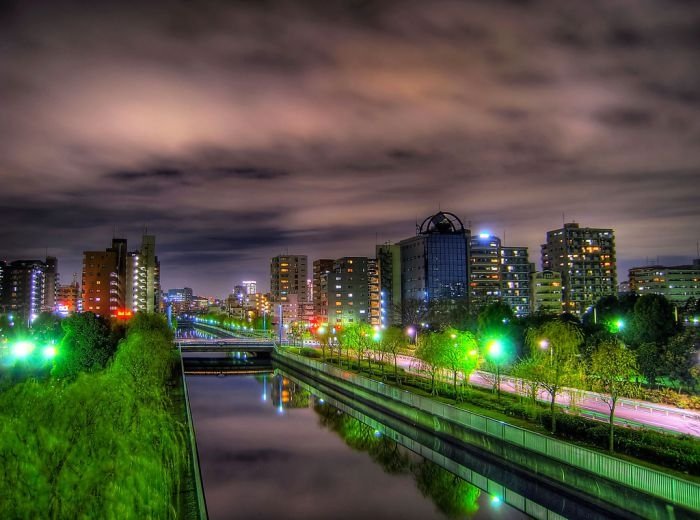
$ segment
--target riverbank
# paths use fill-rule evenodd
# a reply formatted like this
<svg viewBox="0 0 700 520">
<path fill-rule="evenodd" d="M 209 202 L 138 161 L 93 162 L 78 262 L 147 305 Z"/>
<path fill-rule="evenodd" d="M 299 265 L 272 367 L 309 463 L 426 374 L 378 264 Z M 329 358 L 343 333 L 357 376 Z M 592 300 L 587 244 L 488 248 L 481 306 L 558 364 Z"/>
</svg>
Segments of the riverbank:
<svg viewBox="0 0 700 520">
<path fill-rule="evenodd" d="M 323 363 L 278 350 L 274 359 L 283 364 L 291 364 L 295 369 L 304 371 L 320 381 L 387 413 L 395 415 L 434 434 L 463 444 L 466 449 L 478 449 L 514 466 L 560 485 L 579 490 L 596 501 L 631 510 L 637 515 L 649 518 L 694 518 L 700 509 L 700 487 L 695 483 L 530 431 L 391 386 L 380 381 L 375 381 Z"/>
</svg>

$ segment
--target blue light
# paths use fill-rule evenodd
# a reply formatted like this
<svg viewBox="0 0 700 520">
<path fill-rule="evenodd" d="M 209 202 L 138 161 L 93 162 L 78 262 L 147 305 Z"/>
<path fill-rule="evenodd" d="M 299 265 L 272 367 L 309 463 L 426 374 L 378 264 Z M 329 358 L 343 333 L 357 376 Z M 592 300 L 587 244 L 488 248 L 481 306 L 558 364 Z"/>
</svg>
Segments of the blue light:
<svg viewBox="0 0 700 520">
<path fill-rule="evenodd" d="M 479 234 L 479 238 L 483 239 L 487 239 L 490 238 L 490 234 L 488 233 L 483 232 Z"/>
</svg>

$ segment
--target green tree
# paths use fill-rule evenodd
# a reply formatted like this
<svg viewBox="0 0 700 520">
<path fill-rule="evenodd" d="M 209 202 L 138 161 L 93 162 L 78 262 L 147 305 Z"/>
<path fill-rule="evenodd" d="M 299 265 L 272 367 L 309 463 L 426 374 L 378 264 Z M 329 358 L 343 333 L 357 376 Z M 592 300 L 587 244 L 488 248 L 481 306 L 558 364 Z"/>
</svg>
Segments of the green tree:
<svg viewBox="0 0 700 520">
<path fill-rule="evenodd" d="M 679 325 L 675 322 L 674 307 L 664 296 L 653 294 L 648 294 L 641 297 L 635 302 L 630 329 L 624 332 L 623 336 L 635 345 L 640 345 L 644 343 L 654 343 L 658 345 L 663 345 L 675 334 L 679 331 Z"/>
<path fill-rule="evenodd" d="M 683 386 L 689 387 L 694 384 L 694 378 L 691 372 L 691 368 L 697 363 L 698 343 L 698 335 L 694 330 L 689 329 L 675 336 L 669 341 L 664 350 L 662 356 L 662 364 L 664 372 L 670 379 L 672 384 L 676 384 L 679 392 L 682 391 Z"/>
<path fill-rule="evenodd" d="M 429 375 L 431 380 L 430 389 L 432 395 L 437 395 L 436 378 L 440 370 L 444 365 L 445 353 L 451 346 L 452 339 L 448 333 L 444 332 L 427 332 L 420 335 L 418 346 L 415 354 L 421 363 L 421 369 Z"/>
<path fill-rule="evenodd" d="M 621 341 L 612 340 L 603 343 L 592 353 L 588 374 L 588 378 L 592 388 L 600 393 L 600 397 L 609 406 L 609 451 L 614 452 L 614 416 L 617 402 L 620 396 L 634 396 L 638 390 L 638 386 L 633 380 L 638 371 L 634 354 Z"/>
<path fill-rule="evenodd" d="M 530 357 L 534 358 L 532 375 L 537 383 L 550 394 L 550 408 L 552 420 L 552 433 L 556 433 L 556 398 L 563 386 L 575 386 L 580 377 L 579 348 L 583 340 L 583 336 L 579 327 L 557 319 L 549 322 L 537 328 L 530 329 L 527 334 L 527 339 L 530 349 Z"/>
<path fill-rule="evenodd" d="M 453 390 L 457 401 L 461 400 L 461 396 L 458 390 L 457 380 L 459 374 L 461 374 L 465 385 L 468 383 L 470 375 L 477 368 L 479 361 L 479 357 L 478 344 L 473 333 L 469 332 L 462 332 L 455 329 L 449 329 L 442 333 L 444 341 L 446 345 L 442 350 L 441 366 L 449 370 L 452 374 Z"/>
<path fill-rule="evenodd" d="M 402 348 L 404 348 L 406 343 L 406 337 L 403 330 L 397 327 L 391 327 L 383 331 L 382 336 L 382 347 L 385 351 L 393 360 L 394 372 L 394 377 L 397 382 L 399 382 L 398 368 L 398 356 Z"/>
<path fill-rule="evenodd" d="M 110 327 L 106 320 L 88 312 L 71 316 L 62 321 L 64 335 L 51 373 L 56 377 L 63 378 L 73 378 L 82 372 L 91 372 L 103 369 L 116 351 L 116 344 L 110 341 Z"/>
</svg>

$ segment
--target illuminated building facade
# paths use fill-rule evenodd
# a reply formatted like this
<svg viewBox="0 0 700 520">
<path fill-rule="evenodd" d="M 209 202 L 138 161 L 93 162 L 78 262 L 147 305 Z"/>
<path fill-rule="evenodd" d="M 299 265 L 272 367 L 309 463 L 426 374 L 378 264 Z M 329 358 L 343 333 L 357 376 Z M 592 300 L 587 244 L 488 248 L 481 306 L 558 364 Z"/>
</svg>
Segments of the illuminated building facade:
<svg viewBox="0 0 700 520">
<path fill-rule="evenodd" d="M 465 229 L 458 217 L 450 213 L 440 212 L 425 219 L 419 228 L 416 236 L 399 242 L 401 253 L 401 299 L 404 306 L 413 301 L 418 305 L 425 305 L 434 300 L 452 301 L 461 300 L 468 300 L 469 265 L 467 260 L 469 255 L 469 230 Z"/>
<path fill-rule="evenodd" d="M 531 280 L 530 284 L 531 294 L 531 313 L 553 314 L 558 315 L 563 312 L 562 287 L 562 277 L 560 272 L 548 270 L 531 273 Z"/>
<path fill-rule="evenodd" d="M 564 311 L 580 316 L 602 297 L 617 294 L 617 278 L 614 233 L 612 229 L 582 228 L 576 223 L 566 223 L 563 228 L 547 232 L 546 243 L 542 245 L 542 269 L 559 272 L 562 277 Z"/>
<path fill-rule="evenodd" d="M 167 294 L 167 298 L 171 305 L 172 312 L 175 314 L 185 313 L 190 312 L 192 308 L 193 290 L 187 287 L 182 288 L 170 289 Z"/>
<path fill-rule="evenodd" d="M 1 306 L 4 312 L 13 315 L 15 321 L 30 324 L 46 307 L 46 293 L 55 290 L 55 286 L 46 286 L 46 275 L 50 264 L 47 257 L 47 262 L 36 260 L 19 260 L 4 264 L 2 270 Z M 55 270 L 55 258 L 53 265 Z"/>
<path fill-rule="evenodd" d="M 469 264 L 470 280 L 469 285 L 470 307 L 473 311 L 477 311 L 485 307 L 489 304 L 500 300 L 502 292 L 501 273 L 501 239 L 484 232 L 478 235 L 472 236 L 470 242 Z"/>
<path fill-rule="evenodd" d="M 242 284 L 246 291 L 247 296 L 248 295 L 252 295 L 257 293 L 257 281 L 251 280 L 243 280 Z"/>
<path fill-rule="evenodd" d="M 695 259 L 692 265 L 635 267 L 629 270 L 629 284 L 630 290 L 641 296 L 647 294 L 656 294 L 661 295 L 674 304 L 682 306 L 691 298 L 700 299 L 700 259 Z"/>
</svg>

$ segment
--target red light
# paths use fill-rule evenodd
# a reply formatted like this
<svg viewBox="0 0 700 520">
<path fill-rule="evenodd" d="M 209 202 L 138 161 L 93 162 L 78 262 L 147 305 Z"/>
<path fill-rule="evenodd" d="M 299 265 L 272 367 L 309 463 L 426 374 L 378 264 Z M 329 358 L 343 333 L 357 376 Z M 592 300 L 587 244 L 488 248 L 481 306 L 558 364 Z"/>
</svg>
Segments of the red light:
<svg viewBox="0 0 700 520">
<path fill-rule="evenodd" d="M 120 319 L 127 320 L 133 317 L 133 314 L 131 310 L 125 309 L 118 309 L 116 315 L 117 319 Z"/>
</svg>

